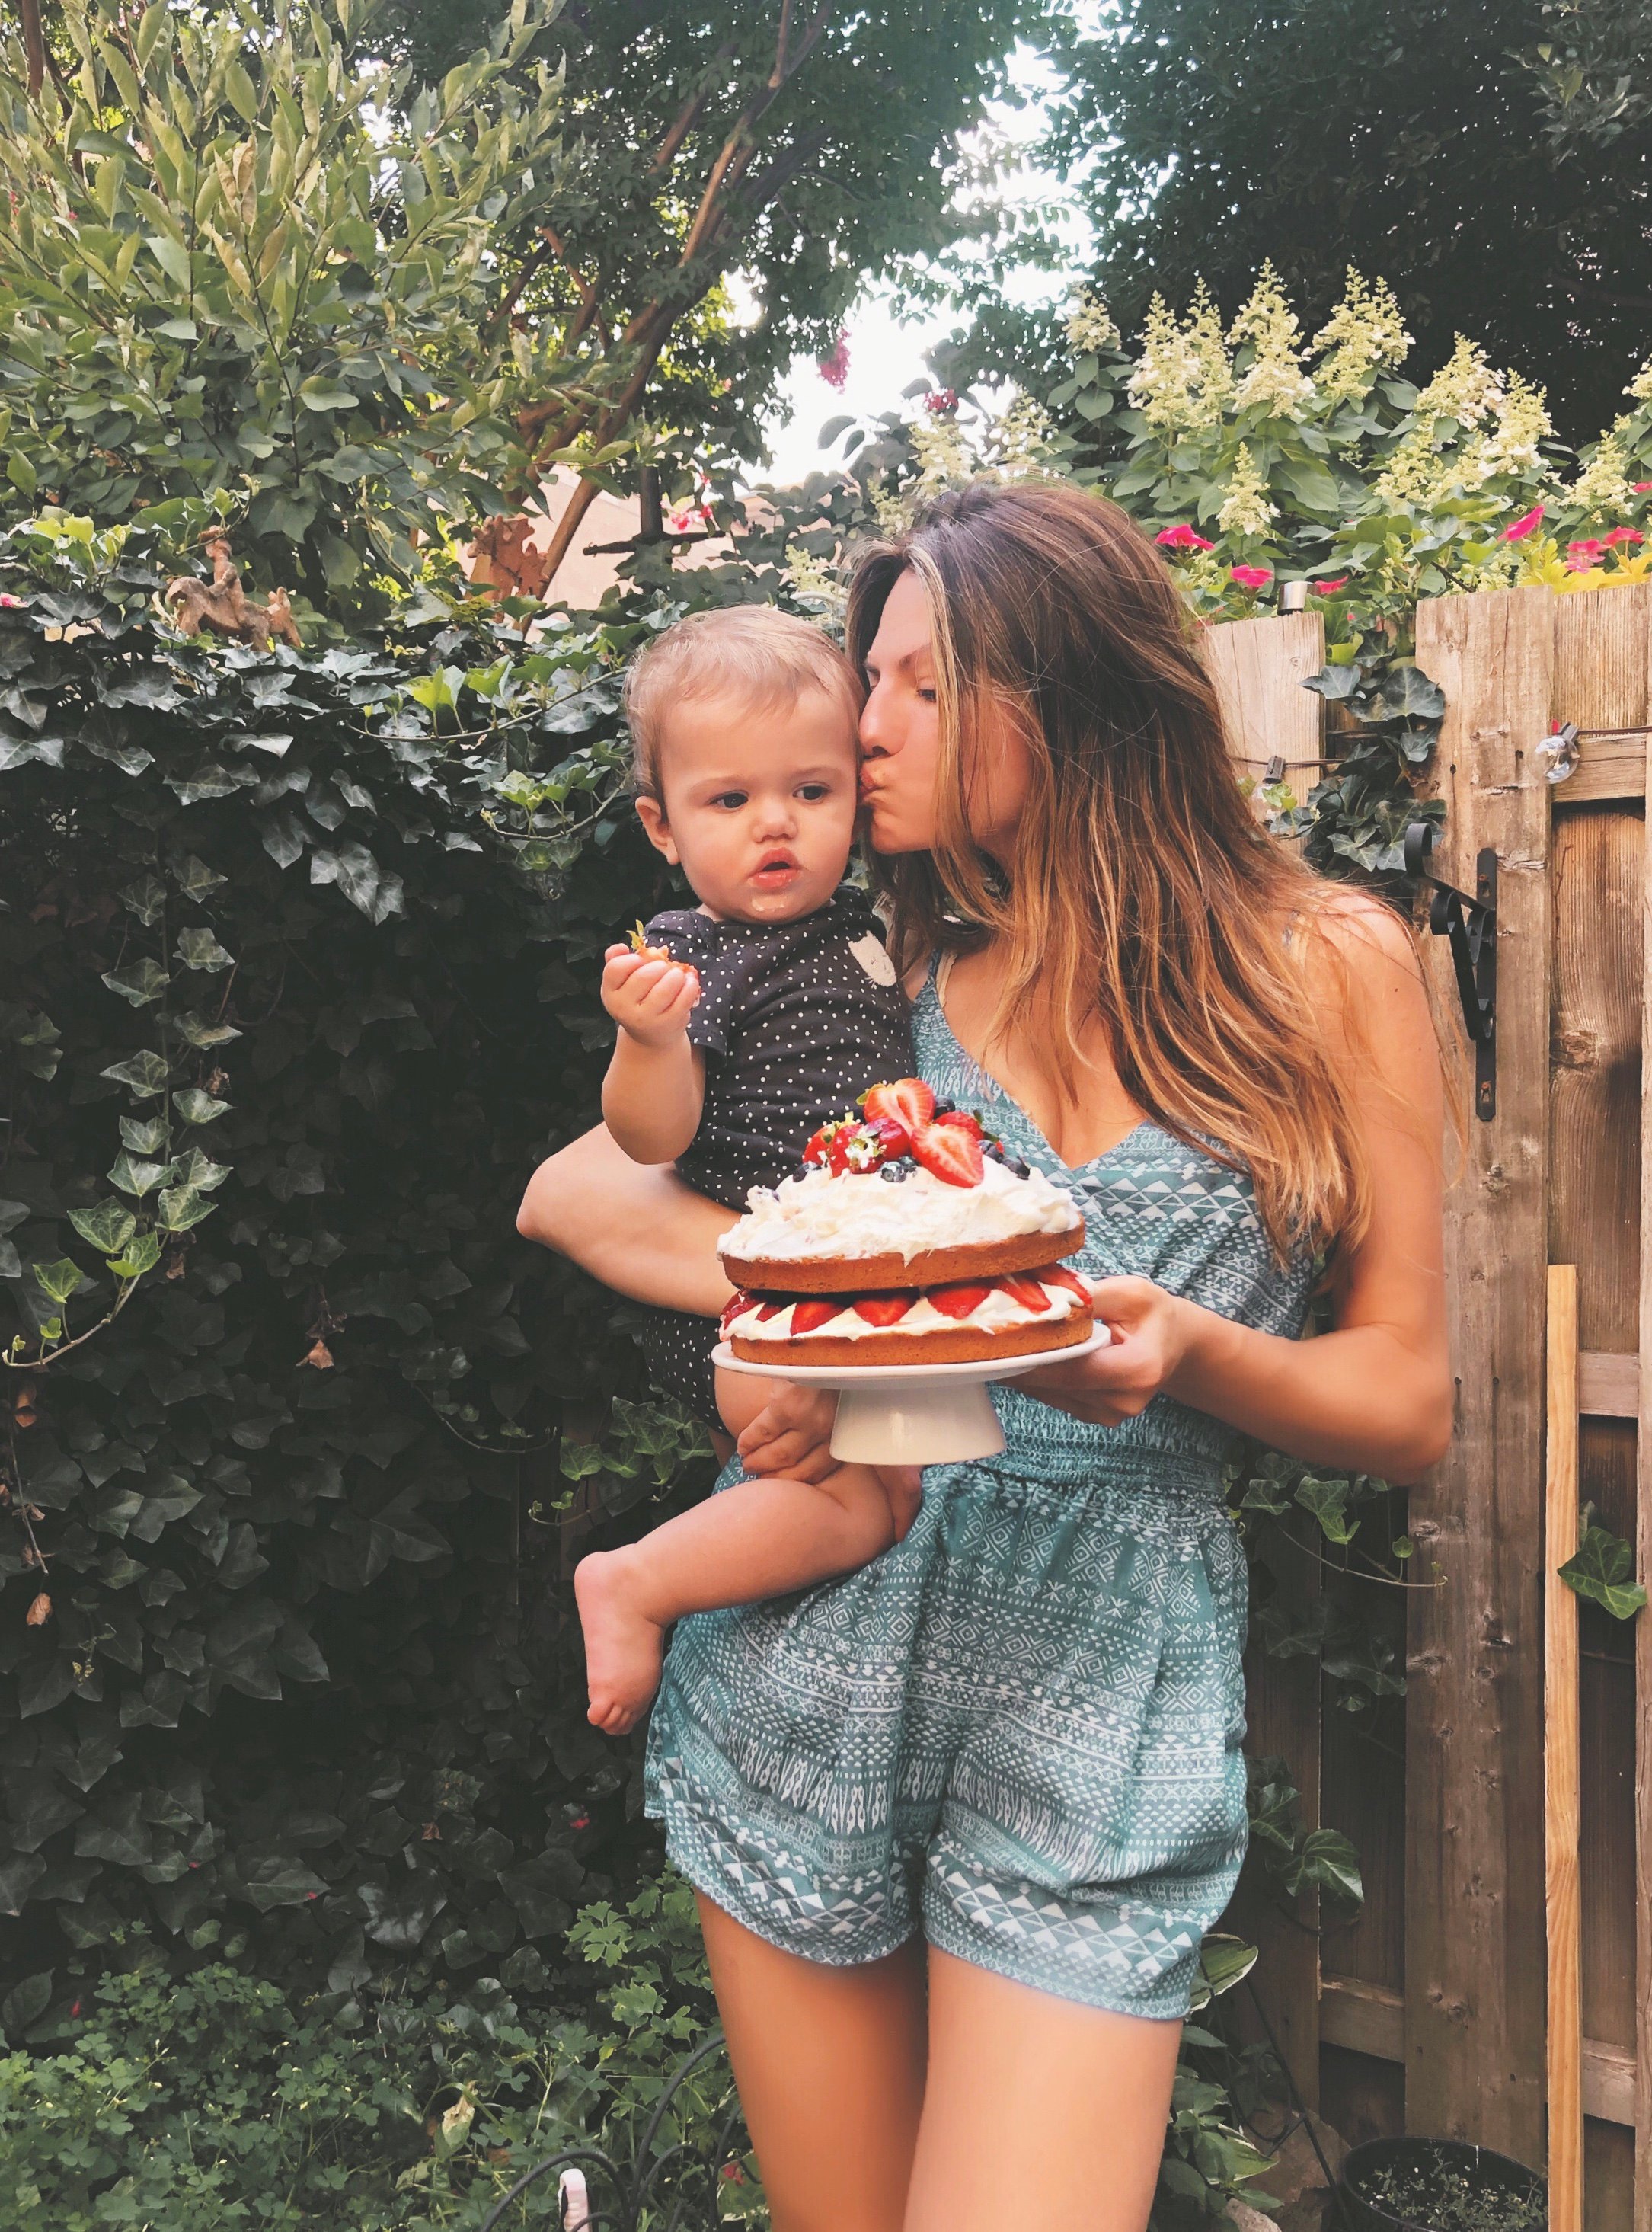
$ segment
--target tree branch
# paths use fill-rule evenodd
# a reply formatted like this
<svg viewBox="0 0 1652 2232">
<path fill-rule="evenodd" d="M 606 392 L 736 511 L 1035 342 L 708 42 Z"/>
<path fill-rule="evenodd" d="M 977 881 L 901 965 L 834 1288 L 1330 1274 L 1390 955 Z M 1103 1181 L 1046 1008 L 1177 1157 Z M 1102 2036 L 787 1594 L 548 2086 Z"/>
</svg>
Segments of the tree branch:
<svg viewBox="0 0 1652 2232">
<path fill-rule="evenodd" d="M 41 0 L 19 0 L 19 10 L 22 21 L 26 59 L 26 90 L 31 101 L 38 94 L 43 83 L 46 52 L 41 10 Z"/>
</svg>

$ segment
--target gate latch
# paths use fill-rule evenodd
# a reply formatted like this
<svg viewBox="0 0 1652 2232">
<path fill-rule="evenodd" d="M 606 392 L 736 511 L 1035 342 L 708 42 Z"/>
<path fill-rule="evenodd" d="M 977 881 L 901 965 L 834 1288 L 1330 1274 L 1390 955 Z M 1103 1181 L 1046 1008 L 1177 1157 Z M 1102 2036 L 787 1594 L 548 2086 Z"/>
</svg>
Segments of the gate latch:
<svg viewBox="0 0 1652 2232">
<path fill-rule="evenodd" d="M 1438 833 L 1434 825 L 1416 821 L 1407 826 L 1403 843 L 1404 868 L 1409 875 L 1433 887 L 1428 918 L 1431 934 L 1448 938 L 1465 1028 L 1475 1051 L 1475 1115 L 1488 1123 L 1496 1113 L 1496 915 L 1498 857 L 1494 848 L 1482 848 L 1476 856 L 1476 893 L 1473 897 L 1432 876 L 1426 866 Z"/>
</svg>

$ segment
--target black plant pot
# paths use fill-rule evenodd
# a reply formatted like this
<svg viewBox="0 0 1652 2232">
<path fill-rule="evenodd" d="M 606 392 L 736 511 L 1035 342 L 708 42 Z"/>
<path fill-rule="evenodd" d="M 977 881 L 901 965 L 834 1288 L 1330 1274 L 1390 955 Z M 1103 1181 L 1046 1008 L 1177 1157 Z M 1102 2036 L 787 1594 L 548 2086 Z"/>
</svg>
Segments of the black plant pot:
<svg viewBox="0 0 1652 2232">
<path fill-rule="evenodd" d="M 1543 2204 L 1546 2183 L 1539 2173 L 1504 2155 L 1467 2143 L 1409 2137 L 1370 2141 L 1351 2150 L 1344 2162 L 1337 2190 L 1347 2232 L 1461 2232 L 1458 2221 L 1447 2222 L 1443 2209 L 1456 2200 L 1454 2191 L 1448 2201 L 1444 2180 L 1465 2181 L 1471 2195 L 1512 2203 Z M 1424 2199 L 1407 2203 L 1403 2215 L 1394 2204 L 1369 2196 L 1373 2177 L 1385 2170 L 1412 2174 L 1421 2192 L 1433 2186 L 1439 2190 L 1441 2209 L 1436 2213 Z"/>
</svg>

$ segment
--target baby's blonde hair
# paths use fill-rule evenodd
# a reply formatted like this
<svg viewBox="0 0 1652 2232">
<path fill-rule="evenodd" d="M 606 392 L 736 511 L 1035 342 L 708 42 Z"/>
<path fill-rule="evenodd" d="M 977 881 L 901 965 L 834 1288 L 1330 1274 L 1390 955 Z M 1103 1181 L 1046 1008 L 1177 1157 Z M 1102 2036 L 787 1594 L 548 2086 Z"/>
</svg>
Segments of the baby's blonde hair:
<svg viewBox="0 0 1652 2232">
<path fill-rule="evenodd" d="M 658 799 L 660 754 L 668 728 L 671 709 L 686 701 L 730 694 L 753 705 L 789 705 L 810 690 L 839 697 L 851 725 L 857 723 L 863 694 L 855 670 L 841 651 L 814 626 L 769 606 L 743 606 L 691 613 L 663 633 L 632 665 L 624 687 L 623 705 L 632 737 L 635 785 L 639 794 Z"/>
</svg>

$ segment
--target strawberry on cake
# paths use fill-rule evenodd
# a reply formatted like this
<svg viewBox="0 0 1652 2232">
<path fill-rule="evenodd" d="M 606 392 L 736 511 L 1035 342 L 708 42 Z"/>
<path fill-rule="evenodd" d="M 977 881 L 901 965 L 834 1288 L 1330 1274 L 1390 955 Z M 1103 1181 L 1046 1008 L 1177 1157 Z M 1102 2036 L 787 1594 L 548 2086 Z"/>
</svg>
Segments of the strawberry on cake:
<svg viewBox="0 0 1652 2232">
<path fill-rule="evenodd" d="M 987 1360 L 1077 1345 L 1092 1332 L 1091 1288 L 1059 1260 L 1084 1244 L 1085 1222 L 1072 1198 L 1026 1164 L 1007 1158 L 974 1115 L 941 1102 L 921 1080 L 874 1087 L 854 1114 L 823 1126 L 808 1142 L 800 1174 L 751 1194 L 749 1211 L 720 1243 L 724 1270 L 739 1289 L 723 1313 L 722 1330 L 737 1359 L 771 1364 L 876 1366 Z"/>
</svg>

